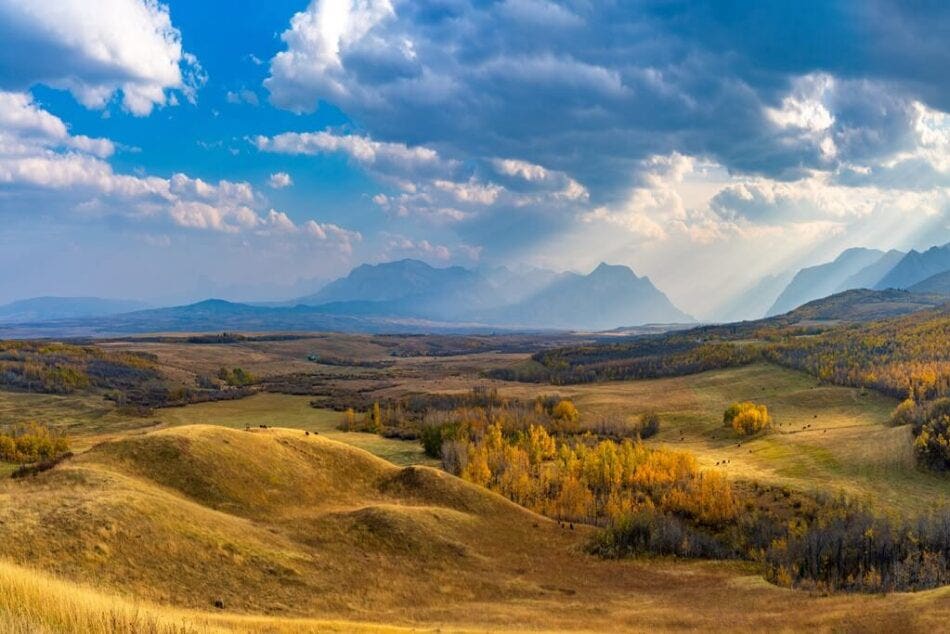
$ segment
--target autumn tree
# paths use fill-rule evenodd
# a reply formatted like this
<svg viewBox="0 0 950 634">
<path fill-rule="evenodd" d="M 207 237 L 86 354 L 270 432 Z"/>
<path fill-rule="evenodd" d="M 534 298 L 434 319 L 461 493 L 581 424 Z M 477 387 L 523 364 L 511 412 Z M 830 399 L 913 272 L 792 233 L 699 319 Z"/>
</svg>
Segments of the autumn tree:
<svg viewBox="0 0 950 634">
<path fill-rule="evenodd" d="M 731 426 L 738 435 L 751 435 L 766 429 L 771 423 L 771 418 L 765 405 L 746 401 L 747 402 L 736 402 L 730 405 L 725 411 L 723 419 L 724 425 Z"/>
</svg>

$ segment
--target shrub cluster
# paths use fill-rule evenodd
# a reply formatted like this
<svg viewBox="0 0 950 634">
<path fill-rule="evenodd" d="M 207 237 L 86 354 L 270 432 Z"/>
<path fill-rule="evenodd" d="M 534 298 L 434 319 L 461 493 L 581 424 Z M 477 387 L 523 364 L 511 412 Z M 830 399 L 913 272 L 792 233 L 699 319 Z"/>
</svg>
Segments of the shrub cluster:
<svg viewBox="0 0 950 634">
<path fill-rule="evenodd" d="M 256 382 L 256 378 L 249 372 L 239 367 L 229 369 L 225 367 L 221 367 L 218 372 L 217 377 L 228 385 L 234 387 L 246 387 Z"/>
<path fill-rule="evenodd" d="M 915 438 L 914 445 L 916 458 L 921 465 L 935 471 L 950 471 L 950 396 L 934 400 L 918 403 L 911 399 L 904 400 L 894 411 L 891 418 L 892 424 L 898 425 L 911 424 Z"/>
<path fill-rule="evenodd" d="M 52 460 L 69 451 L 69 439 L 65 436 L 56 433 L 43 426 L 36 423 L 28 423 L 11 428 L 0 434 L 0 461 L 24 464 Z"/>
<path fill-rule="evenodd" d="M 746 401 L 733 403 L 725 410 L 723 420 L 725 426 L 731 426 L 738 435 L 750 435 L 758 433 L 769 427 L 771 423 L 771 418 L 765 405 Z"/>
</svg>

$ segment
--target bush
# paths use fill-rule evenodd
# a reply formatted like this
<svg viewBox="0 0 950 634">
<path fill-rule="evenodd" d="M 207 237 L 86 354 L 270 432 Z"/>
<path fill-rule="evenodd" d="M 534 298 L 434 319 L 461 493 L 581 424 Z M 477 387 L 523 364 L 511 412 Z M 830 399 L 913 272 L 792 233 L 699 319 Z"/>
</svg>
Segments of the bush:
<svg viewBox="0 0 950 634">
<path fill-rule="evenodd" d="M 914 423 L 914 431 L 916 435 L 914 443 L 915 453 L 919 462 L 924 466 L 935 471 L 950 471 L 950 398 L 943 398 L 935 401 L 922 409 L 919 421 Z"/>
<path fill-rule="evenodd" d="M 69 451 L 69 440 L 64 436 L 52 432 L 44 426 L 34 423 L 29 423 L 14 428 L 7 433 L 0 433 L 0 461 L 19 463 L 31 463 L 52 460 Z"/>
<path fill-rule="evenodd" d="M 898 426 L 915 423 L 917 414 L 917 404 L 911 397 L 901 402 L 892 412 L 890 421 L 892 425 Z"/>
<path fill-rule="evenodd" d="M 249 372 L 239 367 L 233 368 L 231 371 L 222 366 L 218 373 L 218 378 L 233 387 L 245 387 L 256 382 L 256 378 Z"/>
<path fill-rule="evenodd" d="M 766 429 L 771 423 L 771 418 L 765 405 L 758 405 L 752 402 L 735 402 L 726 409 L 723 418 L 724 425 L 731 426 L 738 435 L 751 435 Z"/>
<path fill-rule="evenodd" d="M 442 427 L 423 424 L 420 430 L 420 440 L 425 454 L 430 457 L 435 458 L 440 458 L 442 449 L 443 438 Z"/>
<path fill-rule="evenodd" d="M 596 534 L 587 547 L 588 552 L 606 558 L 619 558 L 642 554 L 673 555 L 682 557 L 726 559 L 738 556 L 734 551 L 711 534 L 696 529 L 674 516 L 647 510 L 643 510 L 621 517 Z"/>
<path fill-rule="evenodd" d="M 637 430 L 641 439 L 647 439 L 657 434 L 660 429 L 660 416 L 655 412 L 646 412 L 640 416 L 640 418 Z"/>
<path fill-rule="evenodd" d="M 579 418 L 579 413 L 576 407 L 572 401 L 568 399 L 562 399 L 554 407 L 552 411 L 552 417 L 557 420 L 568 423 L 576 423 Z"/>
</svg>

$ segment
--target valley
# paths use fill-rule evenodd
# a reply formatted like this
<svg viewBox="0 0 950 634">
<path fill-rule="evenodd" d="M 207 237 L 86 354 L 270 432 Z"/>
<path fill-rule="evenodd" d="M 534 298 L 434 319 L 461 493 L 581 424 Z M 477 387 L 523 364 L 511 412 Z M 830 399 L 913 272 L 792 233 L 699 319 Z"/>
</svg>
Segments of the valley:
<svg viewBox="0 0 950 634">
<path fill-rule="evenodd" d="M 338 429 L 348 398 L 367 404 L 419 394 L 463 394 L 475 388 L 496 390 L 500 400 L 529 401 L 547 393 L 572 400 L 581 414 L 579 426 L 595 432 L 605 417 L 633 428 L 643 412 L 657 412 L 662 425 L 645 445 L 692 453 L 701 469 L 771 490 L 846 497 L 886 514 L 920 514 L 940 509 L 950 495 L 950 479 L 915 466 L 909 428 L 887 425 L 897 400 L 868 390 L 824 384 L 804 373 L 765 362 L 665 378 L 552 386 L 492 379 L 491 372 L 525 363 L 544 340 L 353 335 L 313 335 L 278 340 L 190 343 L 175 337 L 97 343 L 111 354 L 148 354 L 164 376 L 179 382 L 214 373 L 219 367 L 239 367 L 255 378 L 251 393 L 243 397 L 130 413 L 98 395 L 0 392 L 0 419 L 7 425 L 36 419 L 71 436 L 75 456 L 48 472 L 21 480 L 0 480 L 0 561 L 0 623 L 32 622 L 28 606 L 42 593 L 82 590 L 81 600 L 61 602 L 68 615 L 44 611 L 42 618 L 95 623 L 103 605 L 161 631 L 353 631 L 388 626 L 459 631 L 508 628 L 513 621 L 534 629 L 719 629 L 725 621 L 740 629 L 810 628 L 885 631 L 895 623 L 925 632 L 950 614 L 950 594 L 944 589 L 881 596 L 782 589 L 766 582 L 752 563 L 654 558 L 603 560 L 584 551 L 595 528 L 552 521 L 444 472 L 416 440 Z M 738 443 L 722 426 L 722 409 L 730 402 L 749 399 L 766 404 L 777 422 L 773 432 Z M 82 586 L 91 575 L 99 580 L 95 590 Z M 11 613 L 10 596 L 23 597 Z M 135 596 L 135 610 L 121 595 Z M 103 624 L 89 631 L 114 631 Z"/>
</svg>

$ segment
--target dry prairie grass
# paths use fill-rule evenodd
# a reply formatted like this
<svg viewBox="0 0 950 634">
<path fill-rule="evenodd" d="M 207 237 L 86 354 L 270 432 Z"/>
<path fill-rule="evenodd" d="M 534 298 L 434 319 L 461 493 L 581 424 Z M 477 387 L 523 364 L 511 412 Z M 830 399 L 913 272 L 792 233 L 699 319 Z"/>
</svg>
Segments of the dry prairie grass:
<svg viewBox="0 0 950 634">
<path fill-rule="evenodd" d="M 207 425 L 167 429 L 106 444 L 32 480 L 0 483 L 0 595 L 0 632 L 285 632 L 382 630 L 386 626 L 471 630 L 665 631 L 687 629 L 710 631 L 848 631 L 934 631 L 950 617 L 950 589 L 909 595 L 820 597 L 770 586 L 747 564 L 667 560 L 600 561 L 582 553 L 587 529 L 563 527 L 530 513 L 489 492 L 430 468 L 399 468 L 358 449 L 293 430 L 237 431 Z M 213 611 L 213 599 L 221 598 L 226 609 Z M 82 585 L 95 578 L 96 590 Z"/>
</svg>

